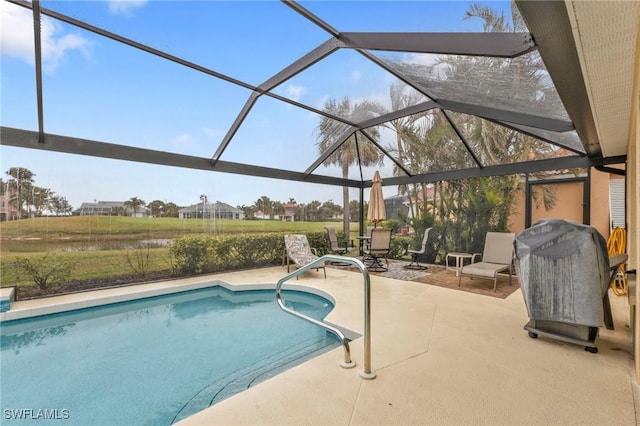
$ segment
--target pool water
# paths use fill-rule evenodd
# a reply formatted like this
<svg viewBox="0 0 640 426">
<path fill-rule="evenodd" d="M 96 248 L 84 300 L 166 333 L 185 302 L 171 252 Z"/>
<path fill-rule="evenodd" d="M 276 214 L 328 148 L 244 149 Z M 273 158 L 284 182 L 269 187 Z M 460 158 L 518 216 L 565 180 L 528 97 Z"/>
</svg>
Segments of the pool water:
<svg viewBox="0 0 640 426">
<path fill-rule="evenodd" d="M 23 320 L 2 323 L 0 360 L 2 424 L 26 424 L 21 418 L 33 419 L 35 424 L 126 425 L 168 425 L 339 345 L 339 341 L 324 330 L 280 310 L 275 301 L 274 291 L 258 290 L 235 292 L 216 287 Z M 318 319 L 324 318 L 334 306 L 326 299 L 302 292 L 284 291 L 284 301 L 296 310 Z"/>
</svg>

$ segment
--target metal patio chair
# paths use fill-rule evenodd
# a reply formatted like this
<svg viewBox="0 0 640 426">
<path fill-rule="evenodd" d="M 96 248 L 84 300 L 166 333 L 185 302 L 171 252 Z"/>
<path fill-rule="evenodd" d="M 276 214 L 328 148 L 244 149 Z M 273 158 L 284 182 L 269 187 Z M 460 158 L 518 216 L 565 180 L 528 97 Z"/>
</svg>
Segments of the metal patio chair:
<svg viewBox="0 0 640 426">
<path fill-rule="evenodd" d="M 369 270 L 377 272 L 383 272 L 388 270 L 388 261 L 387 257 L 390 253 L 391 237 L 392 229 L 374 228 L 371 232 L 371 238 L 368 246 L 364 250 L 364 257 L 363 259 L 365 264 Z M 386 267 L 382 264 L 381 259 L 385 259 L 386 263 Z"/>
<path fill-rule="evenodd" d="M 410 264 L 405 266 L 405 268 L 410 269 L 423 270 L 428 268 L 424 265 L 420 265 L 418 261 L 418 257 L 426 252 L 426 247 L 429 234 L 432 229 L 433 228 L 429 228 L 425 230 L 424 234 L 420 248 L 415 250 L 407 248 L 405 252 L 412 255 L 412 260 Z"/>
</svg>

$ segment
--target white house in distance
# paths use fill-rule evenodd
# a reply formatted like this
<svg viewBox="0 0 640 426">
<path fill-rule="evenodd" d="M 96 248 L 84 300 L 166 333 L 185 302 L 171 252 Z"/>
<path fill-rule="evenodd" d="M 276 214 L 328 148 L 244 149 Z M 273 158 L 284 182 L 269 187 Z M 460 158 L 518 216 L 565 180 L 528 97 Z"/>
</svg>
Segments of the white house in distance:
<svg viewBox="0 0 640 426">
<path fill-rule="evenodd" d="M 112 215 L 114 211 L 118 210 L 123 211 L 126 216 L 145 217 L 149 217 L 148 209 L 141 205 L 136 213 L 131 207 L 125 207 L 125 202 L 113 201 L 98 201 L 91 203 L 83 202 L 80 207 L 72 212 L 74 216 L 97 215 Z"/>
<path fill-rule="evenodd" d="M 178 212 L 180 219 L 187 219 L 191 218 L 195 219 L 200 218 L 236 219 L 240 220 L 244 219 L 244 212 L 228 204 L 218 201 L 214 203 L 198 203 L 180 209 Z"/>
</svg>

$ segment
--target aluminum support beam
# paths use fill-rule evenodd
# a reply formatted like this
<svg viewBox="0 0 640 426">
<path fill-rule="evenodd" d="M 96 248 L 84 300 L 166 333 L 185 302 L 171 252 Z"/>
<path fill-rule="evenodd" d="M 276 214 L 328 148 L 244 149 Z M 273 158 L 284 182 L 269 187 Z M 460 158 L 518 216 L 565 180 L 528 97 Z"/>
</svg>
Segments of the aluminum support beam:
<svg viewBox="0 0 640 426">
<path fill-rule="evenodd" d="M 474 161 L 479 168 L 483 168 L 484 167 L 464 136 L 460 131 L 453 121 L 448 112 L 444 110 L 441 110 L 447 121 L 454 131 L 465 147 L 467 151 L 472 157 Z"/>
<path fill-rule="evenodd" d="M 281 0 L 283 3 L 305 18 L 321 28 L 328 33 L 334 37 L 336 37 L 339 35 L 339 31 L 334 28 L 311 12 L 294 1 L 288 0 Z"/>
<path fill-rule="evenodd" d="M 519 124 L 551 131 L 560 132 L 572 131 L 575 130 L 571 122 L 518 112 L 505 110 L 478 105 L 442 99 L 438 99 L 437 103 L 444 109 L 481 117 L 492 120 L 503 121 L 508 123 Z"/>
<path fill-rule="evenodd" d="M 316 63 L 337 50 L 341 44 L 337 40 L 332 38 L 322 44 L 258 86 L 259 92 L 254 91 L 249 98 L 236 118 L 214 154 L 212 158 L 213 163 L 217 162 L 244 120 L 251 110 L 261 93 L 265 93 Z"/>
<path fill-rule="evenodd" d="M 351 126 L 339 135 L 334 143 L 310 166 L 303 172 L 307 175 L 310 175 L 314 170 L 322 164 L 356 131 L 359 129 L 355 126 Z"/>
<path fill-rule="evenodd" d="M 401 163 L 388 153 L 385 148 L 384 148 L 368 134 L 365 130 L 359 131 L 373 144 L 388 158 L 404 173 L 409 176 L 413 175 L 406 169 L 405 165 Z"/>
<path fill-rule="evenodd" d="M 291 64 L 267 80 L 258 86 L 262 91 L 266 92 L 271 90 L 282 83 L 308 68 L 334 52 L 338 49 L 343 46 L 342 42 L 334 38 L 331 38 L 313 50 Z"/>
<path fill-rule="evenodd" d="M 579 137 L 583 144 L 588 155 L 593 156 L 598 156 L 602 155 L 599 139 L 583 75 L 565 2 L 559 1 L 530 1 L 516 0 L 516 4 L 528 28 L 534 35 L 539 48 L 540 55 L 570 118 L 574 124 Z"/>
<path fill-rule="evenodd" d="M 37 115 L 39 138 L 39 143 L 44 143 L 44 121 L 43 98 L 42 71 L 42 59 L 41 36 L 41 23 L 40 4 L 39 0 L 34 0 L 32 10 L 33 18 L 35 63 L 36 79 Z"/>
<path fill-rule="evenodd" d="M 90 156 L 186 168 L 303 182 L 358 188 L 366 188 L 371 186 L 372 182 L 317 175 L 306 175 L 302 173 L 221 161 L 212 166 L 209 158 L 198 157 L 94 141 L 50 134 L 45 134 L 45 144 L 39 144 L 38 132 L 0 126 L 0 145 Z M 402 185 L 414 183 L 442 181 L 452 179 L 495 176 L 577 168 L 595 167 L 612 164 L 621 164 L 626 162 L 626 156 L 595 158 L 576 156 L 492 166 L 488 166 L 482 169 L 469 169 L 423 174 L 411 176 L 385 178 L 384 186 Z"/>
<path fill-rule="evenodd" d="M 415 175 L 410 177 L 388 177 L 383 181 L 383 186 L 403 185 L 415 183 L 423 183 L 472 178 L 498 176 L 539 172 L 578 168 L 586 168 L 593 167 L 605 164 L 613 164 L 624 163 L 626 160 L 626 156 L 599 158 L 595 159 L 584 156 L 575 156 L 573 157 L 562 157 L 550 159 L 530 161 L 492 166 L 487 166 L 481 169 L 476 168 L 439 172 Z M 364 182 L 365 187 L 371 186 L 371 182 Z"/>
<path fill-rule="evenodd" d="M 567 144 L 560 141 L 555 140 L 548 136 L 543 131 L 539 131 L 539 129 L 530 128 L 526 126 L 503 122 L 495 120 L 490 120 L 500 125 L 514 130 L 518 132 L 538 139 L 559 147 L 566 149 L 579 155 L 583 155 L 585 154 L 584 150 L 578 149 L 574 145 L 573 147 Z"/>
<path fill-rule="evenodd" d="M 219 161 L 213 166 L 209 158 L 199 157 L 153 150 L 51 134 L 45 134 L 45 144 L 40 144 L 38 140 L 38 132 L 6 127 L 0 127 L 0 145 L 19 147 L 113 159 L 201 170 L 284 180 L 358 188 L 362 187 L 362 182 L 357 180 L 317 175 L 307 175 L 303 173 L 231 162 Z"/>
<path fill-rule="evenodd" d="M 251 94 L 238 115 L 225 135 L 222 141 L 218 147 L 212 158 L 212 163 L 215 164 L 226 149 L 231 140 L 238 130 L 244 120 L 250 111 L 260 95 L 258 92 L 252 92 Z"/>
<path fill-rule="evenodd" d="M 406 117 L 415 114 L 421 113 L 438 107 L 438 103 L 431 101 L 422 103 L 385 114 L 357 123 L 356 126 L 360 129 L 365 129 L 374 126 L 381 125 L 390 121 Z"/>
<path fill-rule="evenodd" d="M 527 53 L 535 49 L 536 45 L 531 35 L 527 33 L 396 33 L 358 32 L 342 32 L 339 37 L 349 48 L 375 50 L 407 52 L 424 53 L 513 58 Z"/>
</svg>

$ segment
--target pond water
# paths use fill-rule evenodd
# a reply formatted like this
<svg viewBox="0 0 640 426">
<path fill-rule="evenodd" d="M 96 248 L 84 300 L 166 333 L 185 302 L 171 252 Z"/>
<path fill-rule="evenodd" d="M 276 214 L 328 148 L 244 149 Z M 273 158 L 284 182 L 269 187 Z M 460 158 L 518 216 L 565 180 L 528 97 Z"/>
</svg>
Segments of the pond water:
<svg viewBox="0 0 640 426">
<path fill-rule="evenodd" d="M 60 251 L 58 252 L 71 251 L 119 250 L 134 249 L 140 247 L 148 247 L 152 248 L 161 247 L 168 247 L 172 239 L 88 239 L 83 241 L 73 240 L 69 238 L 18 238 L 14 239 L 3 239 L 0 245 L 0 251 L 5 252 L 23 253 Z"/>
</svg>

